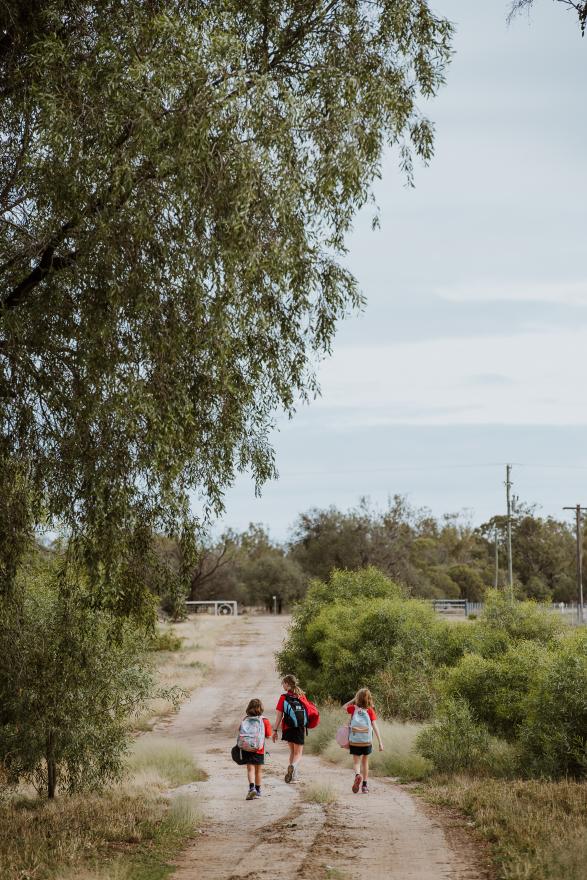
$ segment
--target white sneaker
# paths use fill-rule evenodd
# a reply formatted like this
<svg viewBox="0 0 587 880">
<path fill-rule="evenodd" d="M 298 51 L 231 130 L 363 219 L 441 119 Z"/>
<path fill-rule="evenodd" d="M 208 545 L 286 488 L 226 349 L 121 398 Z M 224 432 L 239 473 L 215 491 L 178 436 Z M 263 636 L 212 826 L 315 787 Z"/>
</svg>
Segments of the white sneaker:
<svg viewBox="0 0 587 880">
<path fill-rule="evenodd" d="M 298 783 L 299 781 L 299 772 L 296 764 L 293 767 L 293 771 L 291 781 L 291 783 Z"/>
</svg>

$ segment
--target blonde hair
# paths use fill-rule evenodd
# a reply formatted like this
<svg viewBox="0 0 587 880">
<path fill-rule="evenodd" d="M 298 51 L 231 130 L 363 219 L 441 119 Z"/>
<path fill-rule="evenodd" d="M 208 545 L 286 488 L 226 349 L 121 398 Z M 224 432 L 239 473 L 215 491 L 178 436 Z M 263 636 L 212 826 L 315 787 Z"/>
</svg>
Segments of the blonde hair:
<svg viewBox="0 0 587 880">
<path fill-rule="evenodd" d="M 304 696 L 304 693 L 300 687 L 298 680 L 296 676 L 291 674 L 287 674 L 282 678 L 282 683 L 287 690 L 292 692 L 296 696 Z"/>
<path fill-rule="evenodd" d="M 357 692 L 354 698 L 354 704 L 360 708 L 366 709 L 373 708 L 374 703 L 373 702 L 372 694 L 368 688 L 360 688 Z"/>
<path fill-rule="evenodd" d="M 261 716 L 264 710 L 263 705 L 260 699 L 255 698 L 250 700 L 246 710 L 246 715 L 254 717 L 255 716 Z"/>
</svg>

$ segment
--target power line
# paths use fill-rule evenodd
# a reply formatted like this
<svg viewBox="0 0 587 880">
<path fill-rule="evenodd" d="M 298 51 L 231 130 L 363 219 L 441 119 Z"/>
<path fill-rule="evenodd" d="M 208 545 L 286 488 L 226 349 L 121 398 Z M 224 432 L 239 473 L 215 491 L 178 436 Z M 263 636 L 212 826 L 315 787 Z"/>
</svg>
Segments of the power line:
<svg viewBox="0 0 587 880">
<path fill-rule="evenodd" d="M 485 468 L 495 468 L 507 466 L 507 462 L 482 462 L 484 463 L 458 464 L 454 463 L 448 464 L 433 464 L 429 465 L 423 464 L 406 464 L 389 466 L 378 468 L 349 468 L 296 471 L 282 470 L 281 476 L 317 476 L 363 474 L 373 474 L 397 472 L 407 472 L 453 470 L 465 470 Z M 513 462 L 509 465 L 523 468 L 546 469 L 576 470 L 587 471 L 587 465 L 562 465 Z"/>
</svg>

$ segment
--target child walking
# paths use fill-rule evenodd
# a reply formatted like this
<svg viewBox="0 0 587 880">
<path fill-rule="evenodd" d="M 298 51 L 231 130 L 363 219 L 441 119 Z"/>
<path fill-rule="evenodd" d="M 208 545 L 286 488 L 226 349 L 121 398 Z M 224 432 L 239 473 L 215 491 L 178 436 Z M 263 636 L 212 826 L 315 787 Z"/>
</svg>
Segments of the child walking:
<svg viewBox="0 0 587 880">
<path fill-rule="evenodd" d="M 383 744 L 377 723 L 377 717 L 374 707 L 371 693 L 368 688 L 361 688 L 356 694 L 354 698 L 345 704 L 344 707 L 351 717 L 349 724 L 349 748 L 353 761 L 353 770 L 355 775 L 352 789 L 353 793 L 358 793 L 360 787 L 364 794 L 369 792 L 368 780 L 369 772 L 369 756 L 372 752 L 373 731 L 377 738 L 379 751 L 383 751 Z"/>
<path fill-rule="evenodd" d="M 280 724 L 282 729 L 282 739 L 288 743 L 289 751 L 289 764 L 284 778 L 286 783 L 298 783 L 298 767 L 302 756 L 308 722 L 307 701 L 304 693 L 300 688 L 297 678 L 293 675 L 286 675 L 282 681 L 283 692 L 279 698 L 276 708 L 276 718 L 273 736 L 273 741 L 277 741 Z"/>
<path fill-rule="evenodd" d="M 246 709 L 246 715 L 239 727 L 238 739 L 235 748 L 240 754 L 238 762 L 246 765 L 249 790 L 246 796 L 248 801 L 262 796 L 262 775 L 265 758 L 265 740 L 272 736 L 272 729 L 269 720 L 263 716 L 263 705 L 259 699 L 251 699 Z"/>
</svg>

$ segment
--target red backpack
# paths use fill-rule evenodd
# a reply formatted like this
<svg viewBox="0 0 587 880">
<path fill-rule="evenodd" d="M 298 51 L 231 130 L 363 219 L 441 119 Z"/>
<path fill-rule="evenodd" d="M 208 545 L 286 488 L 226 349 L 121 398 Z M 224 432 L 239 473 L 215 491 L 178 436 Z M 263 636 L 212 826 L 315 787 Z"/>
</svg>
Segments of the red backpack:
<svg viewBox="0 0 587 880">
<path fill-rule="evenodd" d="M 320 722 L 320 715 L 317 707 L 304 695 L 301 699 L 306 709 L 307 716 L 308 720 L 307 724 L 307 728 L 310 729 L 316 728 Z"/>
</svg>

